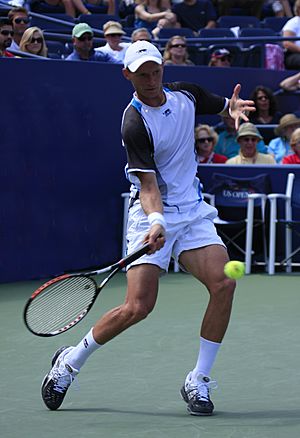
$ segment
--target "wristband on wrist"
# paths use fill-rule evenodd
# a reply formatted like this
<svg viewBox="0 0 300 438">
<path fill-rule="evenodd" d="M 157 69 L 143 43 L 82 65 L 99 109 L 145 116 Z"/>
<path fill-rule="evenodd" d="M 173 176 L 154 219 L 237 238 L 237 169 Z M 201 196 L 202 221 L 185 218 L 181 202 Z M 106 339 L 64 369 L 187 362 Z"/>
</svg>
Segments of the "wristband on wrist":
<svg viewBox="0 0 300 438">
<path fill-rule="evenodd" d="M 148 221 L 151 227 L 152 226 L 158 224 L 162 226 L 165 230 L 166 228 L 166 222 L 164 217 L 161 213 L 157 212 L 154 212 L 148 215 Z"/>
</svg>

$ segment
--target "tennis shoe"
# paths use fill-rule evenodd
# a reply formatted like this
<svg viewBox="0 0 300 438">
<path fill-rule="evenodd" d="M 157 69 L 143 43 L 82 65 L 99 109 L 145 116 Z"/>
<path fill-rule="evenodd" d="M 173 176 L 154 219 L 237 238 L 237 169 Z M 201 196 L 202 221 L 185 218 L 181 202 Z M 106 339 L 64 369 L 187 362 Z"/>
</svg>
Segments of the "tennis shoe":
<svg viewBox="0 0 300 438">
<path fill-rule="evenodd" d="M 43 381 L 41 390 L 42 394 L 42 398 L 45 404 L 50 410 L 54 410 L 58 409 L 61 405 L 69 387 L 78 373 L 79 371 L 70 366 L 64 359 L 67 353 L 68 353 L 75 347 L 65 346 L 57 350 L 54 355 L 52 359 L 52 368 L 49 372 L 45 377 Z"/>
<path fill-rule="evenodd" d="M 209 377 L 202 374 L 197 375 L 196 379 L 192 379 L 192 371 L 187 376 L 184 384 L 180 391 L 183 399 L 187 404 L 187 411 L 192 415 L 200 416 L 203 415 L 212 415 L 214 409 L 214 405 L 210 399 L 210 390 L 216 388 L 218 384 L 214 381 L 212 381 Z"/>
</svg>

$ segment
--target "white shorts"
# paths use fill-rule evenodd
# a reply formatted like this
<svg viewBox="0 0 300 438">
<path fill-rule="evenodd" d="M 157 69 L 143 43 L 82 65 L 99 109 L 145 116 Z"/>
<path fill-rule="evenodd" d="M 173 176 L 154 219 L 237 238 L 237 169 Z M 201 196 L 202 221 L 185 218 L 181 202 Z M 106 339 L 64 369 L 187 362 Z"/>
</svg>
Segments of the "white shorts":
<svg viewBox="0 0 300 438">
<path fill-rule="evenodd" d="M 178 261 L 180 254 L 184 251 L 215 244 L 225 246 L 222 240 L 218 235 L 215 227 L 213 221 L 217 214 L 217 210 L 203 200 L 191 209 L 185 212 L 180 212 L 176 211 L 168 212 L 164 211 L 164 216 L 167 224 L 166 235 L 166 241 L 163 248 L 151 255 L 145 255 L 131 264 L 130 266 L 147 263 L 157 265 L 163 270 L 167 272 L 171 257 Z M 129 210 L 128 216 L 127 233 L 127 253 L 129 254 L 137 249 L 142 243 L 145 236 L 149 230 L 149 221 L 138 201 Z"/>
</svg>

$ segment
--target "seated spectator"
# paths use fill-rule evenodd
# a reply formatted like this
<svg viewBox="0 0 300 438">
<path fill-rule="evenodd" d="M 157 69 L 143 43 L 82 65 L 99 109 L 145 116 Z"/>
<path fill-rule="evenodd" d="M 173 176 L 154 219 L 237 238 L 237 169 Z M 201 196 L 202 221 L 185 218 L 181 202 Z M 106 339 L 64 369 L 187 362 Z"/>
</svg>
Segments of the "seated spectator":
<svg viewBox="0 0 300 438">
<path fill-rule="evenodd" d="M 119 17 L 123 19 L 127 18 L 127 26 L 131 26 L 134 24 L 134 20 L 135 8 L 137 4 L 138 3 L 134 1 L 136 0 L 121 0 L 119 4 Z M 129 18 L 131 20 L 128 22 Z"/>
<path fill-rule="evenodd" d="M 258 152 L 257 147 L 258 141 L 263 139 L 255 125 L 249 122 L 241 124 L 237 133 L 237 140 L 240 146 L 240 150 L 238 155 L 227 160 L 226 164 L 232 165 L 239 164 L 239 165 L 244 164 L 276 164 L 275 160 L 273 156 L 268 154 L 262 154 Z"/>
<path fill-rule="evenodd" d="M 279 136 L 270 141 L 268 148 L 268 152 L 274 156 L 277 163 L 281 163 L 283 158 L 289 155 L 293 152 L 290 145 L 290 139 L 292 134 L 300 125 L 300 119 L 295 116 L 295 114 L 290 113 L 284 115 L 280 120 L 280 122 L 277 128 L 275 128 L 275 135 Z"/>
<path fill-rule="evenodd" d="M 218 125 L 217 124 L 218 128 L 214 127 L 218 129 L 219 137 L 218 141 L 215 147 L 215 152 L 226 156 L 229 158 L 236 156 L 239 153 L 240 147 L 239 143 L 237 142 L 235 126 L 235 121 L 229 116 L 222 116 L 222 123 Z M 267 149 L 265 144 L 263 140 L 260 140 L 257 145 L 257 151 L 263 153 L 267 153 Z"/>
<path fill-rule="evenodd" d="M 193 30 L 196 37 L 198 34 L 200 29 L 205 28 L 212 28 L 216 27 L 216 23 L 217 15 L 214 6 L 210 0 L 183 0 L 183 1 L 174 5 L 172 9 L 175 14 L 180 25 L 185 28 L 189 28 Z"/>
<path fill-rule="evenodd" d="M 252 123 L 257 124 L 278 124 L 280 119 L 282 115 L 277 109 L 278 105 L 277 101 L 271 89 L 262 85 L 257 85 L 253 91 L 250 96 L 250 100 L 254 100 L 256 110 L 249 115 L 249 119 Z"/>
<path fill-rule="evenodd" d="M 260 19 L 264 0 L 217 0 L 218 8 L 218 12 L 219 16 L 226 15 L 231 15 L 232 8 L 241 8 L 244 10 L 246 10 L 245 15 L 249 15 L 254 16 Z"/>
<path fill-rule="evenodd" d="M 107 11 L 105 12 L 109 15 L 114 15 L 116 14 L 115 1 L 116 0 L 83 0 L 84 3 L 87 3 L 93 5 L 103 5 L 107 6 Z M 90 10 L 89 12 L 88 10 L 88 14 L 91 14 Z"/>
<path fill-rule="evenodd" d="M 165 48 L 163 57 L 165 65 L 195 65 L 189 58 L 186 41 L 185 37 L 178 36 L 174 36 L 169 39 Z"/>
<path fill-rule="evenodd" d="M 213 52 L 210 60 L 208 66 L 215 67 L 231 67 L 231 56 L 230 52 L 226 49 L 225 48 L 221 48 L 214 51 Z"/>
<path fill-rule="evenodd" d="M 14 30 L 13 32 L 13 27 L 11 22 L 8 18 L 4 17 L 0 17 L 0 57 L 14 57 L 14 55 L 8 52 L 6 49 L 11 46 L 11 45 L 13 38 Z"/>
<path fill-rule="evenodd" d="M 60 5 L 64 7 L 65 11 L 66 14 L 74 18 L 81 14 L 84 14 L 88 15 L 92 13 L 87 9 L 87 8 L 82 0 L 45 0 L 45 2 L 52 6 L 56 6 Z"/>
<path fill-rule="evenodd" d="M 218 140 L 218 135 L 214 129 L 208 125 L 204 124 L 203 125 L 199 124 L 195 129 L 195 146 L 196 160 L 198 164 L 223 163 L 227 162 L 227 157 L 223 155 L 217 154 L 214 151 L 214 147 Z"/>
<path fill-rule="evenodd" d="M 123 29 L 121 24 L 116 21 L 107 21 L 103 26 L 104 36 L 107 42 L 105 46 L 94 49 L 98 52 L 107 53 L 119 61 L 123 61 L 127 49 L 132 43 L 122 42 L 121 41 L 122 36 L 126 34 Z"/>
<path fill-rule="evenodd" d="M 30 53 L 38 56 L 47 57 L 48 51 L 44 37 L 43 32 L 40 28 L 36 27 L 30 27 L 24 31 L 20 44 L 20 51 Z"/>
<path fill-rule="evenodd" d="M 300 89 L 300 73 L 297 73 L 293 75 L 284 79 L 284 80 L 280 82 L 280 87 L 286 91 L 295 91 L 299 89 Z"/>
<path fill-rule="evenodd" d="M 288 156 L 285 156 L 282 161 L 282 164 L 300 164 L 300 128 L 297 128 L 292 134 L 291 136 L 290 143 L 292 149 L 294 153 Z"/>
<path fill-rule="evenodd" d="M 73 52 L 65 60 L 76 61 L 86 61 L 107 62 L 120 64 L 121 62 L 112 57 L 110 54 L 99 51 L 95 51 L 93 48 L 93 32 L 90 26 L 86 23 L 80 23 L 75 25 L 72 31 Z"/>
<path fill-rule="evenodd" d="M 30 25 L 31 18 L 30 18 L 27 10 L 23 7 L 18 7 L 11 9 L 8 14 L 8 19 L 12 22 L 14 33 L 13 40 L 11 44 L 10 48 L 14 50 L 20 50 L 19 45 L 24 32 Z"/>
<path fill-rule="evenodd" d="M 142 40 L 150 42 L 152 41 L 152 37 L 148 29 L 144 28 L 138 28 L 133 31 L 131 35 L 131 39 L 132 43 L 137 41 Z"/>
<path fill-rule="evenodd" d="M 169 28 L 178 27 L 175 14 L 171 12 L 170 2 L 163 4 L 161 0 L 145 0 L 136 6 L 135 11 L 135 19 L 134 28 L 146 28 L 150 31 L 155 38 L 158 38 L 159 33 L 161 28 Z"/>
<path fill-rule="evenodd" d="M 293 69 L 298 70 L 300 67 L 300 38 L 299 40 L 283 41 L 283 46 L 286 50 L 285 55 L 285 65 L 286 69 Z M 294 7 L 294 12 L 295 16 L 287 21 L 287 23 L 283 26 L 282 31 L 283 36 L 286 37 L 292 36 L 293 37 L 300 37 L 300 0 L 296 0 Z"/>
</svg>

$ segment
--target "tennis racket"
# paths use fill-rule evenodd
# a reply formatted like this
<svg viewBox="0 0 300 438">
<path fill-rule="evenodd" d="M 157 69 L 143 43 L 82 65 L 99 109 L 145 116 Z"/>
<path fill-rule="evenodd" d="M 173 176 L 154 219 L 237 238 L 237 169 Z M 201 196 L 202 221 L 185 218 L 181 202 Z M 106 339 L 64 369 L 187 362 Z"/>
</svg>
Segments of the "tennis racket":
<svg viewBox="0 0 300 438">
<path fill-rule="evenodd" d="M 103 287 L 122 269 L 145 254 L 151 249 L 148 242 L 134 252 L 114 264 L 99 270 L 81 273 L 69 274 L 64 274 L 48 281 L 38 288 L 30 297 L 25 306 L 23 315 L 25 324 L 29 331 L 38 336 L 47 337 L 54 336 L 65 332 L 73 327 L 83 319 L 91 309 Z M 109 273 L 99 285 L 92 276 L 99 275 L 100 274 Z"/>
</svg>

